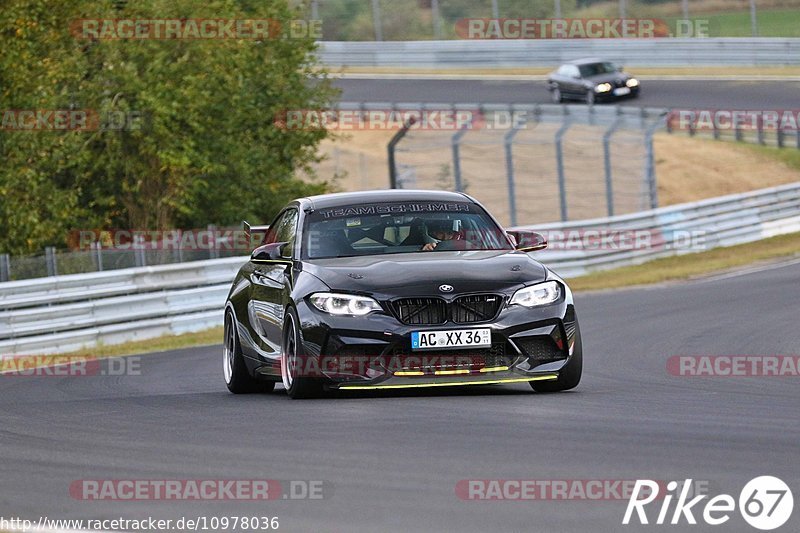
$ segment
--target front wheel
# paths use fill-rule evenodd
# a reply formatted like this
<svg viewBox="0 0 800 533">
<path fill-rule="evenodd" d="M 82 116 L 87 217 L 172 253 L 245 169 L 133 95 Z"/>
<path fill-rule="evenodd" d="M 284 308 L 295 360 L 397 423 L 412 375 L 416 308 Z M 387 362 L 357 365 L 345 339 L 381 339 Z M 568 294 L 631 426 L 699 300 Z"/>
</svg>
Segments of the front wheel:
<svg viewBox="0 0 800 533">
<path fill-rule="evenodd" d="M 556 86 L 552 88 L 551 93 L 551 98 L 553 103 L 561 103 L 563 100 L 563 96 L 558 86 Z"/>
<path fill-rule="evenodd" d="M 237 332 L 235 320 L 231 311 L 225 312 L 224 333 L 223 362 L 223 374 L 228 391 L 237 394 L 260 392 L 268 392 L 274 389 L 274 382 L 260 381 L 251 376 L 245 365 Z"/>
<path fill-rule="evenodd" d="M 313 398 L 321 395 L 323 391 L 321 379 L 304 375 L 309 365 L 303 364 L 307 361 L 303 347 L 302 339 L 298 327 L 299 321 L 296 312 L 293 308 L 289 308 L 286 313 L 282 345 L 281 368 L 283 383 L 289 397 L 295 399 Z"/>
<path fill-rule="evenodd" d="M 575 334 L 575 343 L 572 356 L 567 364 L 559 373 L 558 379 L 554 381 L 533 381 L 529 382 L 532 388 L 537 392 L 556 392 L 568 390 L 577 387 L 580 382 L 582 375 L 582 342 L 579 326 Z"/>
</svg>

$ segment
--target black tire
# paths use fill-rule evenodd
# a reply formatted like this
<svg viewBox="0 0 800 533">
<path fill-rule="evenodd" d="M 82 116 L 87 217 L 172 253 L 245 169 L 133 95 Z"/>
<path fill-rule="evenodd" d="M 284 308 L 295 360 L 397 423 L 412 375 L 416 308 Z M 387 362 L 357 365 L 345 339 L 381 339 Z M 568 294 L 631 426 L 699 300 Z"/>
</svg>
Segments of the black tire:
<svg viewBox="0 0 800 533">
<path fill-rule="evenodd" d="M 551 90 L 551 98 L 553 103 L 562 103 L 563 101 L 563 96 L 558 86 L 554 86 Z"/>
<path fill-rule="evenodd" d="M 323 392 L 323 381 L 319 378 L 300 375 L 296 371 L 298 361 L 302 362 L 305 355 L 301 336 L 298 327 L 299 319 L 295 310 L 291 307 L 287 310 L 284 325 L 282 341 L 281 372 L 284 386 L 289 397 L 293 399 L 302 399 L 320 397 Z"/>
<path fill-rule="evenodd" d="M 270 381 L 260 381 L 251 376 L 244 362 L 238 334 L 236 328 L 236 323 L 231 311 L 226 311 L 225 316 L 223 358 L 223 374 L 228 390 L 235 394 L 240 394 L 264 392 L 273 391 L 275 383 Z"/>
<path fill-rule="evenodd" d="M 582 372 L 582 342 L 579 327 L 575 332 L 576 338 L 573 353 L 567 365 L 560 371 L 558 380 L 552 381 L 535 381 L 529 382 L 532 388 L 537 392 L 558 392 L 572 389 L 578 386 L 581 380 Z"/>
</svg>

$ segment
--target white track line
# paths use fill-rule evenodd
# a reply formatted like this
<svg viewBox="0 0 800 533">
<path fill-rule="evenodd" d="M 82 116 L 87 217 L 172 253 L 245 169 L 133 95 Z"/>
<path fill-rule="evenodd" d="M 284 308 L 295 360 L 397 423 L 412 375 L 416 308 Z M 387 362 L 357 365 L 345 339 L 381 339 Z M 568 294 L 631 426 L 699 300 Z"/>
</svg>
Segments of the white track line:
<svg viewBox="0 0 800 533">
<path fill-rule="evenodd" d="M 693 279 L 692 281 L 696 283 L 702 283 L 723 280 L 742 276 L 757 273 L 773 270 L 795 265 L 800 264 L 800 258 L 786 261 L 753 267 L 726 273 Z"/>
</svg>

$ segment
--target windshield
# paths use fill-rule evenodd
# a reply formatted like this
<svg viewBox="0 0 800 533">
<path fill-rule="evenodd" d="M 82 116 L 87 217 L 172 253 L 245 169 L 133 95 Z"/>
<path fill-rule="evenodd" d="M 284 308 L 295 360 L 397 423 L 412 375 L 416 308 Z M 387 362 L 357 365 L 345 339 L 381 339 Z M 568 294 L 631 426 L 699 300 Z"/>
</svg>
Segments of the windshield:
<svg viewBox="0 0 800 533">
<path fill-rule="evenodd" d="M 502 229 L 479 207 L 470 203 L 407 202 L 403 203 L 358 204 L 316 211 L 307 216 L 303 240 L 303 258 L 310 259 L 419 252 L 424 253 L 459 250 L 497 250 L 512 249 Z"/>
<path fill-rule="evenodd" d="M 598 63 L 594 63 L 582 65 L 579 66 L 580 72 L 582 77 L 590 77 L 598 75 L 612 73 L 617 71 L 616 67 L 613 63 L 607 62 L 600 62 Z"/>
</svg>

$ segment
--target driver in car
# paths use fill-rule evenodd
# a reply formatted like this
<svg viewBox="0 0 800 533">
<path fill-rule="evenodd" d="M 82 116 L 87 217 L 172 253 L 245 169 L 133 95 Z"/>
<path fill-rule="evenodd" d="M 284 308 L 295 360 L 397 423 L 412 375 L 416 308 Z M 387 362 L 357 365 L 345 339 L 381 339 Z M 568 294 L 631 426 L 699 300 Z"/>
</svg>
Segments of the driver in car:
<svg viewBox="0 0 800 533">
<path fill-rule="evenodd" d="M 458 236 L 458 232 L 453 230 L 453 221 L 449 220 L 439 220 L 428 222 L 428 235 L 437 241 L 424 244 L 421 249 L 423 251 L 432 251 L 438 246 L 441 241 L 448 241 L 455 240 Z"/>
</svg>

